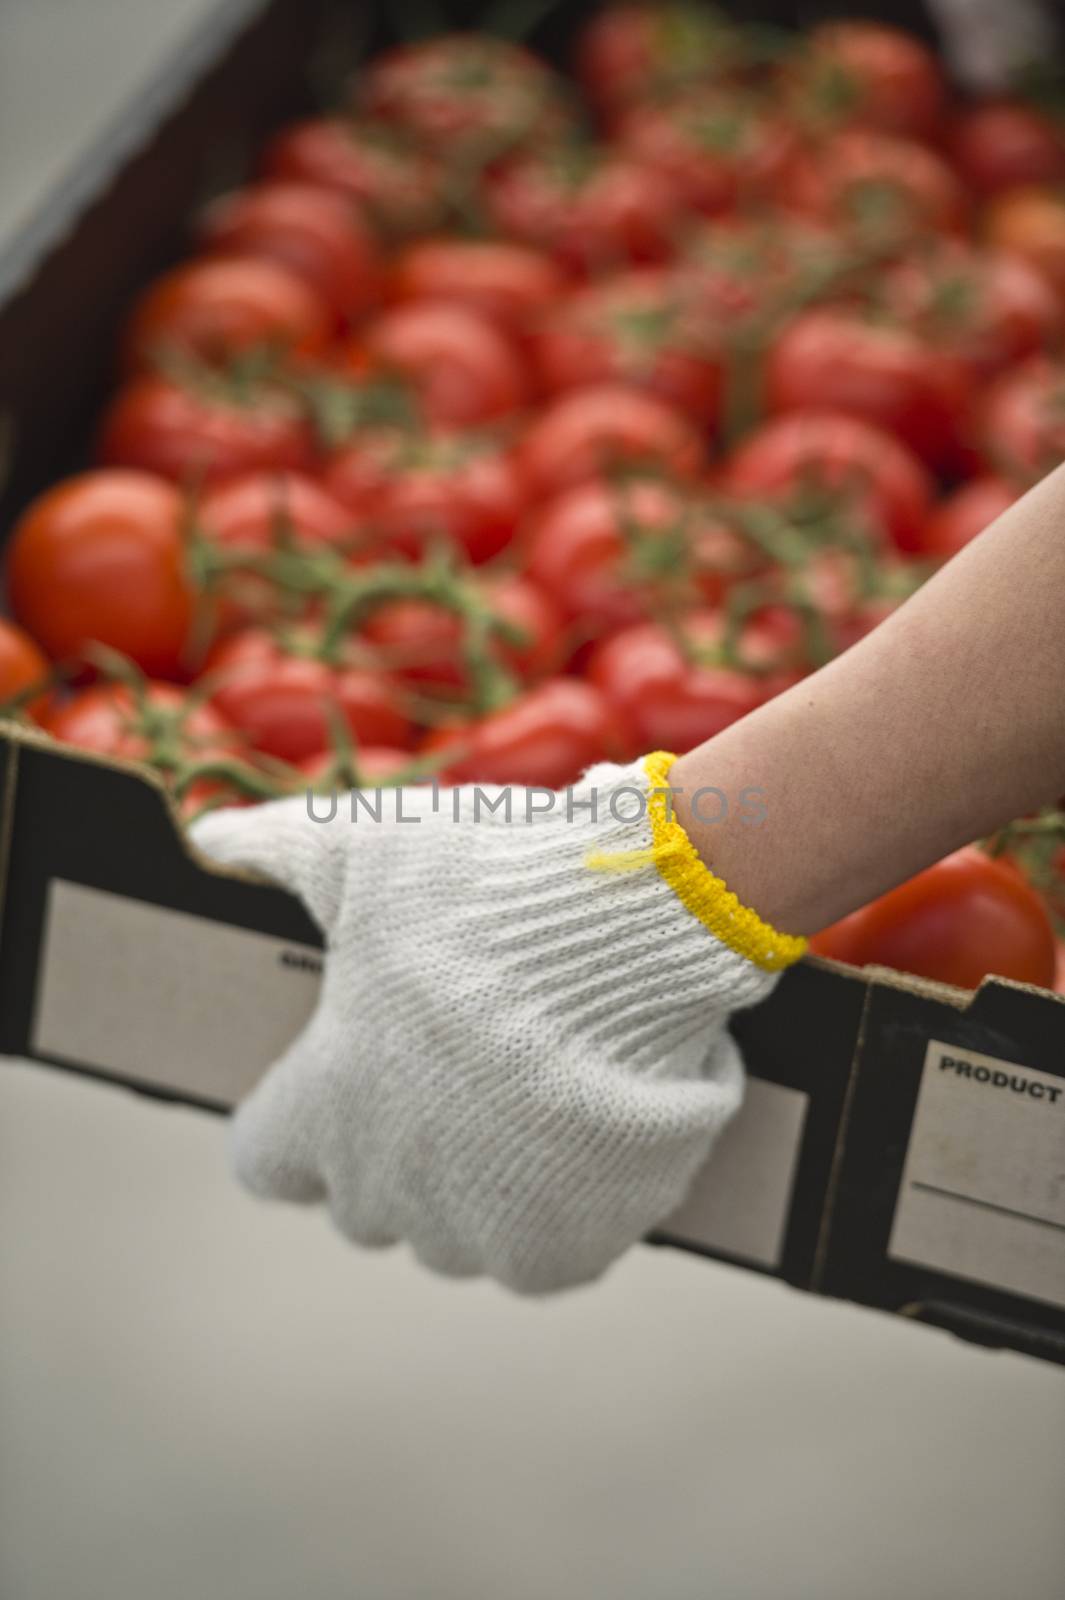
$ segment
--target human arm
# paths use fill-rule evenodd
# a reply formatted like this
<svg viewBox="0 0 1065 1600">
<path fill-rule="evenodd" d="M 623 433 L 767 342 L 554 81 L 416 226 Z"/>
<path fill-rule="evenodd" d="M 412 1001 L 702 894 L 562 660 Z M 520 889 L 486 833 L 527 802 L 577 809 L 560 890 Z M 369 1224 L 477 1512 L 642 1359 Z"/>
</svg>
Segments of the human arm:
<svg viewBox="0 0 1065 1600">
<path fill-rule="evenodd" d="M 1065 464 L 1019 501 L 866 638 L 815 674 L 675 763 L 677 816 L 715 872 L 770 922 L 795 934 L 811 933 L 833 922 L 954 849 L 1065 793 Z M 692 810 L 693 795 L 706 785 L 733 796 L 749 786 L 761 790 L 766 819 L 757 828 L 741 822 L 736 806 L 721 823 L 703 823 Z"/>
<path fill-rule="evenodd" d="M 485 1273 L 521 1291 L 538 1292 L 592 1279 L 677 1205 L 742 1097 L 742 1063 L 727 1024 L 734 1011 L 763 999 L 802 944 L 792 936 L 829 920 L 958 844 L 1065 788 L 1057 690 L 1064 666 L 1065 473 L 1057 473 L 846 656 L 669 768 L 668 757 L 592 769 L 574 795 L 530 816 L 517 789 L 511 814 L 478 810 L 476 790 L 410 790 L 403 803 L 417 823 L 354 821 L 342 805 L 331 823 L 312 822 L 303 797 L 204 818 L 193 837 L 219 862 L 256 869 L 299 894 L 323 929 L 327 951 L 322 994 L 313 1020 L 239 1110 L 233 1128 L 234 1164 L 246 1185 L 265 1197 L 326 1204 L 342 1233 L 367 1246 L 407 1239 L 424 1262 L 449 1274 Z M 702 829 L 682 808 L 703 782 L 728 791 L 764 789 L 766 822 Z M 678 790 L 675 819 L 662 814 L 666 785 Z"/>
</svg>

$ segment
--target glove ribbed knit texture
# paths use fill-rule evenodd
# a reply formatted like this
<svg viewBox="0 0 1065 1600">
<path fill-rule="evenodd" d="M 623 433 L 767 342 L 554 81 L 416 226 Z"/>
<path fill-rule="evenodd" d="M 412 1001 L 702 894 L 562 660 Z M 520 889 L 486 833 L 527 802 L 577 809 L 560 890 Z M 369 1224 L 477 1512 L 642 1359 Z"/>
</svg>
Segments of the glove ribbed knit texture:
<svg viewBox="0 0 1065 1600">
<path fill-rule="evenodd" d="M 312 822 L 304 797 L 208 816 L 194 830 L 198 846 L 222 863 L 256 868 L 301 896 L 326 933 L 327 959 L 320 1002 L 310 1025 L 239 1110 L 233 1126 L 233 1156 L 240 1178 L 259 1195 L 327 1204 L 339 1229 L 367 1246 L 407 1239 L 427 1265 L 454 1275 L 485 1273 L 522 1292 L 539 1292 L 589 1280 L 677 1206 L 741 1098 L 742 1067 L 725 1023 L 731 1011 L 763 999 L 777 980 L 720 941 L 683 904 L 653 863 L 646 770 L 637 765 L 593 767 L 568 801 L 526 819 L 526 790 L 510 790 L 510 820 L 465 790 L 434 790 L 405 789 L 402 810 L 418 822 L 396 822 L 392 795 L 383 793 L 381 823 L 342 796 L 332 822 Z M 646 862 L 629 870 L 595 871 L 590 859 L 628 855 Z"/>
</svg>

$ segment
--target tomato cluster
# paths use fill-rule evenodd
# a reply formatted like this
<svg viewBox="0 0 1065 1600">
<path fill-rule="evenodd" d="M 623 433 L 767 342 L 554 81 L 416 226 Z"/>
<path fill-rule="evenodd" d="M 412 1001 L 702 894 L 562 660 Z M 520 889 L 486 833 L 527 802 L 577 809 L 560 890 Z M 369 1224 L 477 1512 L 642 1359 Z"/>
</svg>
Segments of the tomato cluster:
<svg viewBox="0 0 1065 1600">
<path fill-rule="evenodd" d="M 337 110 L 280 129 L 247 187 L 219 197 L 195 224 L 190 258 L 150 285 L 130 312 L 119 352 L 121 381 L 100 422 L 93 468 L 44 492 L 12 530 L 5 573 L 14 623 L 0 628 L 0 697 L 69 742 L 153 763 L 190 810 L 321 782 L 445 778 L 566 785 L 594 760 L 697 745 L 846 648 L 1065 455 L 1065 136 L 1051 119 L 1018 100 L 959 101 L 929 49 L 900 31 L 868 22 L 831 22 L 785 40 L 688 1 L 616 0 L 582 28 L 568 79 L 523 47 L 474 32 L 401 45 L 368 62 Z"/>
</svg>

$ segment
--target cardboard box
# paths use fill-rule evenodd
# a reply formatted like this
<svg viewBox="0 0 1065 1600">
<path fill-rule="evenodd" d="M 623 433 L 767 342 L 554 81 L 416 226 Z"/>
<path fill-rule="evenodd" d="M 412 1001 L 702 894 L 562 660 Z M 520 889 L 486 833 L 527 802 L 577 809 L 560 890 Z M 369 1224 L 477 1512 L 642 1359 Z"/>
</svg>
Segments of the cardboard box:
<svg viewBox="0 0 1065 1600">
<path fill-rule="evenodd" d="M 746 1106 L 683 1209 L 650 1241 L 708 1254 L 822 1293 L 936 1324 L 969 1339 L 1065 1363 L 1065 1000 L 1018 984 L 989 980 L 975 996 L 877 970 L 860 972 L 812 959 L 786 974 L 771 1000 L 735 1023 L 752 1076 Z M 193 857 L 152 774 L 58 747 L 32 731 L 0 724 L 0 1050 L 210 1110 L 225 1110 L 254 1082 L 311 1013 L 320 973 L 320 939 L 301 906 L 276 889 L 209 869 Z M 3 517 L 82 458 L 95 409 L 111 375 L 116 325 L 140 283 L 181 248 L 183 217 L 237 174 L 267 127 L 308 103 L 308 78 L 323 32 L 338 22 L 329 0 L 232 0 L 88 160 L 75 181 L 0 266 L 0 388 L 9 401 L 17 454 Z M 354 60 L 355 40 L 326 53 L 333 65 Z"/>
</svg>

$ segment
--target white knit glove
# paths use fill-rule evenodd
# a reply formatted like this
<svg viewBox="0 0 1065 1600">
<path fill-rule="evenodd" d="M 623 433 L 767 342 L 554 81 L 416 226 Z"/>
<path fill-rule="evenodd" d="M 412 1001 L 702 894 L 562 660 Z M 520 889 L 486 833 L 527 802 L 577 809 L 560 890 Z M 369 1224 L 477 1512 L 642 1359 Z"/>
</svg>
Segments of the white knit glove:
<svg viewBox="0 0 1065 1600">
<path fill-rule="evenodd" d="M 771 970 L 797 957 L 802 946 L 760 923 L 708 872 L 672 815 L 664 785 L 671 758 L 657 755 L 630 767 L 598 766 L 569 795 L 511 789 L 511 821 L 483 805 L 501 789 L 404 789 L 399 822 L 392 791 L 381 793 L 381 823 L 343 794 L 333 821 L 312 822 L 305 797 L 205 816 L 193 830 L 197 846 L 221 863 L 257 869 L 298 894 L 325 932 L 327 955 L 319 1006 L 304 1032 L 236 1112 L 232 1149 L 238 1175 L 253 1192 L 270 1198 L 327 1203 L 339 1230 L 365 1246 L 407 1240 L 427 1266 L 454 1275 L 486 1274 L 523 1293 L 548 1291 L 592 1279 L 679 1204 L 742 1095 L 742 1062 L 725 1026 L 730 1012 L 767 996 L 776 977 L 736 951 L 747 948 Z"/>
</svg>

